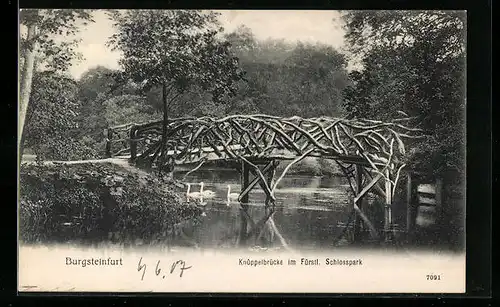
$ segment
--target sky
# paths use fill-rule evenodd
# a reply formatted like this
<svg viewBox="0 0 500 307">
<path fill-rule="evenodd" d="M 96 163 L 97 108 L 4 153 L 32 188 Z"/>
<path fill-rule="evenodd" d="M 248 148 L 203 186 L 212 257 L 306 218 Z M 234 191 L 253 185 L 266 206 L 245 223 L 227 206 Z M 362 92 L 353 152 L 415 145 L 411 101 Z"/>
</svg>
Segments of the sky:
<svg viewBox="0 0 500 307">
<path fill-rule="evenodd" d="M 319 42 L 341 49 L 343 45 L 343 32 L 340 22 L 340 16 L 337 11 L 315 10 L 261 10 L 257 11 L 239 10 L 222 10 L 220 20 L 226 32 L 231 32 L 239 26 L 244 25 L 251 29 L 257 39 L 266 39 L 270 38 L 283 39 L 293 42 L 300 41 L 314 43 Z M 119 68 L 118 63 L 120 53 L 111 51 L 106 45 L 106 41 L 114 32 L 114 28 L 104 12 L 94 12 L 95 23 L 90 24 L 83 29 L 80 34 L 81 41 L 78 48 L 84 59 L 74 63 L 70 70 L 71 75 L 78 79 L 87 69 L 100 65 L 113 69 Z"/>
</svg>

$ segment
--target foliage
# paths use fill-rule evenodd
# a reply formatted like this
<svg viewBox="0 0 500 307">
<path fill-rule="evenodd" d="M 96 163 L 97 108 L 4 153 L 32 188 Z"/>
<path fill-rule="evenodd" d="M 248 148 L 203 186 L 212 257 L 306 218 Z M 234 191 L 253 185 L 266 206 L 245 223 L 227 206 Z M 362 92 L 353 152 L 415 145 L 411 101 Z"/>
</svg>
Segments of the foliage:
<svg viewBox="0 0 500 307">
<path fill-rule="evenodd" d="M 169 105 L 169 114 L 171 118 L 175 118 L 189 116 L 197 116 L 217 114 L 224 114 L 226 103 L 216 102 L 212 99 L 212 95 L 208 92 L 204 91 L 200 86 L 193 85 L 188 92 L 185 92 L 179 96 L 177 103 L 173 103 Z M 151 89 L 145 93 L 146 100 L 146 104 L 152 107 L 156 112 L 163 112 L 163 107 L 162 86 L 151 87 Z"/>
<path fill-rule="evenodd" d="M 112 48 L 123 51 L 123 57 L 120 61 L 126 75 L 136 82 L 142 83 L 146 89 L 156 86 L 168 85 L 170 89 L 176 90 L 178 95 L 185 92 L 193 85 L 197 85 L 212 93 L 216 100 L 228 93 L 234 92 L 233 81 L 241 78 L 241 73 L 238 69 L 237 60 L 229 54 L 227 42 L 221 41 L 216 35 L 222 30 L 218 25 L 215 12 L 205 13 L 195 10 L 132 10 L 122 14 L 117 12 L 111 14 L 118 32 L 110 38 L 109 44 Z"/>
<path fill-rule="evenodd" d="M 110 95 L 111 88 L 114 86 L 114 80 L 111 75 L 113 71 L 103 67 L 98 66 L 90 69 L 83 73 L 78 82 L 78 97 L 79 101 L 78 110 L 78 121 L 80 129 L 78 131 L 78 138 L 82 139 L 86 139 L 86 143 L 98 153 L 103 153 L 104 137 L 103 132 L 107 125 L 105 114 L 106 109 L 102 102 Z"/>
<path fill-rule="evenodd" d="M 36 25 L 37 29 L 37 33 L 35 37 L 32 41 L 27 41 L 25 36 L 21 31 L 20 44 L 21 59 L 23 57 L 24 51 L 36 42 L 39 47 L 37 51 L 38 55 L 39 64 L 43 64 L 48 69 L 54 71 L 65 71 L 71 64 L 71 59 L 80 58 L 80 54 L 75 49 L 80 40 L 75 37 L 81 28 L 81 25 L 86 25 L 91 22 L 94 22 L 90 11 L 81 9 L 22 9 L 19 16 L 21 27 L 27 26 Z M 66 38 L 63 40 L 59 39 L 62 37 Z"/>
<path fill-rule="evenodd" d="M 95 159 L 100 157 L 99 152 L 98 152 L 94 141 L 90 142 L 87 138 L 79 139 L 71 136 L 55 135 L 50 138 L 49 143 L 41 143 L 34 151 L 38 159 L 43 160 L 60 160 L 67 161 L 91 159 Z M 105 145 L 102 143 L 101 147 Z"/>
<path fill-rule="evenodd" d="M 81 101 L 85 103 L 90 103 L 101 100 L 105 97 L 110 95 L 115 83 L 113 76 L 114 71 L 108 68 L 101 66 L 97 66 L 89 69 L 82 74 L 78 81 L 78 96 Z"/>
<path fill-rule="evenodd" d="M 77 115 L 73 110 L 77 109 L 78 104 L 76 96 L 77 90 L 77 86 L 74 80 L 52 72 L 42 72 L 34 74 L 33 85 L 33 89 L 27 114 L 27 119 L 30 124 L 26 126 L 25 135 L 25 146 L 31 148 L 39 158 L 63 160 L 96 157 L 91 149 L 74 137 L 74 131 L 79 128 L 77 120 Z"/>
<path fill-rule="evenodd" d="M 418 46 L 424 44 L 432 45 L 438 53 L 432 56 L 441 59 L 458 55 L 465 52 L 465 32 L 466 16 L 463 11 L 397 11 L 375 11 L 366 10 L 362 11 L 349 11 L 343 15 L 346 33 L 345 37 L 351 52 L 360 54 L 363 58 L 373 49 L 379 47 L 387 50 Z"/>
<path fill-rule="evenodd" d="M 414 144 L 410 159 L 413 167 L 422 170 L 427 170 L 434 174 L 442 173 L 446 171 L 464 172 L 465 108 L 465 18 L 464 13 L 449 11 L 404 11 L 350 11 L 343 16 L 346 22 L 346 40 L 351 50 L 359 55 L 364 69 L 350 73 L 354 84 L 345 91 L 345 108 L 351 117 L 365 117 L 384 120 L 400 116 L 397 112 L 402 111 L 412 117 L 416 117 L 420 125 L 428 134 L 428 139 Z"/>
<path fill-rule="evenodd" d="M 132 82 L 125 82 L 121 78 L 119 71 L 107 68 L 103 66 L 95 66 L 84 72 L 78 81 L 78 97 L 84 104 L 92 102 L 97 103 L 101 103 L 105 100 L 112 97 L 122 95 L 133 95 L 138 93 L 139 87 Z"/>
<path fill-rule="evenodd" d="M 45 106 L 33 106 L 31 102 L 38 103 L 38 98 L 32 99 L 32 90 L 34 86 L 33 78 L 37 71 L 37 66 L 41 66 L 47 71 L 60 73 L 66 71 L 71 64 L 71 60 L 77 58 L 78 54 L 75 50 L 78 40 L 72 38 L 81 28 L 78 22 L 88 23 L 93 21 L 90 13 L 86 10 L 58 10 L 22 9 L 20 13 L 20 38 L 19 59 L 21 70 L 20 77 L 19 128 L 20 137 L 18 143 L 21 155 L 25 146 L 26 132 L 25 126 L 32 124 L 28 115 L 29 109 L 37 108 L 43 111 Z M 64 113 L 68 110 L 66 104 L 61 110 L 57 110 L 57 104 L 52 104 L 52 108 L 58 115 Z M 64 144 L 64 137 L 58 134 L 56 136 Z M 79 147 L 78 143 L 72 142 L 74 146 Z M 35 87 L 35 91 L 44 91 Z M 46 98 L 41 100 L 47 102 Z M 49 145 L 39 142 L 45 146 Z M 61 40 L 62 35 L 65 39 Z"/>
<path fill-rule="evenodd" d="M 203 90 L 211 93 L 213 101 L 218 103 L 227 97 L 235 94 L 236 88 L 234 83 L 242 78 L 242 73 L 239 69 L 237 59 L 230 54 L 228 43 L 220 39 L 218 35 L 222 30 L 217 21 L 217 14 L 213 12 L 204 12 L 196 10 L 132 10 L 124 12 L 114 11 L 111 16 L 117 31 L 109 40 L 109 45 L 115 50 L 120 50 L 124 56 L 119 62 L 123 69 L 123 78 L 131 80 L 142 85 L 144 90 L 148 90 L 154 87 L 161 87 L 162 91 L 163 120 L 162 135 L 161 158 L 165 160 L 169 112 L 172 105 L 177 102 L 179 96 L 189 91 L 193 86 L 197 86 Z"/>
<path fill-rule="evenodd" d="M 21 165 L 20 202 L 20 239 L 25 242 L 51 242 L 78 238 L 85 242 L 107 240 L 110 233 L 117 233 L 120 237 L 130 240 L 141 239 L 147 242 L 155 241 L 158 235 L 168 231 L 172 225 L 184 220 L 197 217 L 201 212 L 200 208 L 193 204 L 185 204 L 174 185 L 165 183 L 150 175 L 134 172 L 113 164 L 94 164 L 87 163 L 72 165 Z"/>
<path fill-rule="evenodd" d="M 133 121 L 141 121 L 148 120 L 151 116 L 151 109 L 142 104 L 143 99 L 137 95 L 138 87 L 134 84 L 130 82 L 123 82 L 117 79 L 117 71 L 101 66 L 96 66 L 86 71 L 77 82 L 78 86 L 78 98 L 79 100 L 77 121 L 79 125 L 78 133 L 76 137 L 90 147 L 100 156 L 104 156 L 105 138 L 103 131 L 111 125 L 123 124 Z"/>
<path fill-rule="evenodd" d="M 113 97 L 105 101 L 104 104 L 105 111 L 104 115 L 107 126 L 113 126 L 130 123 L 141 123 L 159 119 L 160 117 L 153 108 L 145 103 L 144 97 L 133 95 L 122 95 Z"/>
<path fill-rule="evenodd" d="M 243 105 L 242 101 L 249 105 L 244 110 L 280 116 L 300 115 L 305 117 L 324 116 L 341 116 L 342 90 L 348 85 L 346 62 L 343 55 L 330 46 L 318 44 L 293 44 L 280 40 L 271 40 L 259 41 L 253 35 L 250 29 L 241 26 L 234 32 L 227 35 L 227 40 L 231 42 L 232 51 L 240 60 L 241 65 L 246 73 L 247 84 L 240 85 L 240 90 L 227 109 L 237 114 L 239 108 Z"/>
</svg>

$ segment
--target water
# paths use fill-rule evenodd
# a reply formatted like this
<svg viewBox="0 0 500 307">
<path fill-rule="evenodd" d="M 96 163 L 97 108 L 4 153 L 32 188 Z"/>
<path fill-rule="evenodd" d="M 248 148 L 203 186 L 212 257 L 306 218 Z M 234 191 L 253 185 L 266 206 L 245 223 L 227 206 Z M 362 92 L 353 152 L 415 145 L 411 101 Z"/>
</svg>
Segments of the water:
<svg viewBox="0 0 500 307">
<path fill-rule="evenodd" d="M 277 229 L 288 245 L 295 249 L 306 250 L 327 249 L 350 244 L 352 229 L 346 232 L 346 226 L 352 214 L 352 197 L 347 179 L 343 177 L 314 176 L 290 174 L 284 177 L 275 192 L 276 206 L 273 219 Z M 204 214 L 198 219 L 181 222 L 171 235 L 160 234 L 160 245 L 195 246 L 209 249 L 236 246 L 242 218 L 239 204 L 236 199 L 228 201 L 227 197 L 229 184 L 231 193 L 239 194 L 241 189 L 239 172 L 232 169 L 215 168 L 198 170 L 184 178 L 186 171 L 180 171 L 174 174 L 176 178 L 191 184 L 191 192 L 198 192 L 203 181 L 205 191 L 209 190 L 214 192 L 214 197 L 204 197 Z M 450 214 L 449 221 L 444 222 L 442 227 L 417 230 L 411 245 L 418 248 L 431 245 L 435 248 L 444 243 L 442 247 L 455 249 L 463 247 L 463 231 L 460 227 L 464 223 L 458 218 L 453 220 Z M 249 214 L 255 223 L 265 215 L 265 194 L 258 185 L 249 194 Z M 382 203 L 374 203 L 370 194 L 363 210 L 376 229 L 381 230 L 383 226 L 384 216 Z M 392 207 L 393 221 L 399 231 L 405 228 L 406 220 L 406 203 L 396 198 Z M 254 245 L 267 246 L 280 246 L 279 236 L 272 236 L 269 230 L 264 236 L 264 241 L 254 242 Z M 362 246 L 374 247 L 367 239 L 363 238 Z M 135 245 L 142 245 L 142 239 L 136 238 Z M 85 241 L 84 238 L 74 238 L 76 243 Z M 398 242 L 401 242 L 404 234 L 399 232 Z M 460 217 L 464 214 L 454 214 Z M 173 234 L 174 238 L 169 237 Z"/>
<path fill-rule="evenodd" d="M 352 210 L 352 197 L 347 179 L 343 177 L 316 177 L 290 174 L 284 177 L 275 192 L 276 202 L 276 210 L 273 218 L 278 230 L 289 246 L 303 250 L 327 249 L 350 244 L 352 231 L 344 231 Z M 173 175 L 178 178 L 190 183 L 192 192 L 198 192 L 202 181 L 206 190 L 214 191 L 214 198 L 204 198 L 205 205 L 205 213 L 198 224 L 186 223 L 184 229 L 190 238 L 191 243 L 199 247 L 210 248 L 235 245 L 241 222 L 240 206 L 237 200 L 227 201 L 228 184 L 231 188 L 231 193 L 239 193 L 241 189 L 239 172 L 229 169 L 213 169 L 197 170 L 184 179 L 185 171 Z M 448 213 L 443 221 L 432 227 L 415 229 L 410 245 L 414 248 L 454 250 L 464 249 L 463 230 L 459 227 L 462 222 L 460 214 Z M 396 196 L 392 208 L 393 223 L 395 228 L 396 241 L 403 243 L 405 239 L 406 217 L 406 200 Z M 368 194 L 363 212 L 378 230 L 383 229 L 384 216 L 382 203 L 375 203 L 373 195 Z M 265 215 L 265 194 L 257 185 L 249 195 L 249 214 L 255 222 Z M 369 247 L 378 246 L 368 237 L 363 238 L 362 246 Z M 279 246 L 280 242 L 274 237 L 274 245 Z M 455 219 L 454 225 L 445 219 Z M 459 203 L 452 206 L 459 208 Z M 410 247 L 405 243 L 405 248 Z"/>
<path fill-rule="evenodd" d="M 276 210 L 274 216 L 274 221 L 279 231 L 290 246 L 299 246 L 303 249 L 312 249 L 330 247 L 334 246 L 335 240 L 343 231 L 342 224 L 347 222 L 351 212 L 350 199 L 348 192 L 349 186 L 345 178 L 337 177 L 317 177 L 288 175 L 280 183 L 275 193 L 276 201 Z M 199 247 L 212 247 L 229 246 L 235 242 L 240 226 L 240 206 L 236 199 L 227 201 L 228 185 L 230 185 L 231 193 L 239 193 L 241 189 L 239 172 L 231 170 L 214 169 L 198 171 L 188 176 L 185 181 L 191 183 L 191 192 L 198 192 L 200 188 L 199 182 L 204 182 L 204 191 L 209 190 L 215 192 L 212 198 L 203 198 L 205 214 L 200 223 L 186 226 L 185 231 Z M 255 222 L 264 215 L 265 192 L 257 186 L 249 193 L 249 213 Z M 173 176 L 181 179 L 186 173 L 178 173 Z"/>
</svg>

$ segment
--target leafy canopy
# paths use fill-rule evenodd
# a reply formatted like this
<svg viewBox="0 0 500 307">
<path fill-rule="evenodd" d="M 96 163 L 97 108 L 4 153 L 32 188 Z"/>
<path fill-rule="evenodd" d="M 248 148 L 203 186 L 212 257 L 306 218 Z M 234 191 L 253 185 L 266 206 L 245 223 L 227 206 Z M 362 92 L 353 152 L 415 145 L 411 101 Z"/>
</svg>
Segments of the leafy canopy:
<svg viewBox="0 0 500 307">
<path fill-rule="evenodd" d="M 38 53 L 37 60 L 49 70 L 65 71 L 69 68 L 72 59 L 81 59 L 81 56 L 75 49 L 80 40 L 77 35 L 80 30 L 89 23 L 94 22 L 91 10 L 75 9 L 22 9 L 19 16 L 21 28 L 20 43 L 21 60 L 26 50 L 32 48 L 36 42 L 38 46 L 37 53 Z M 37 26 L 35 36 L 28 41 L 26 29 L 33 25 Z"/>
<path fill-rule="evenodd" d="M 30 124 L 26 126 L 25 135 L 25 146 L 33 151 L 39 158 L 61 160 L 88 158 L 94 158 L 96 155 L 79 139 L 75 138 L 75 134 L 81 128 L 78 118 L 78 114 L 77 83 L 73 80 L 57 73 L 47 71 L 34 73 L 33 82 L 33 89 L 27 114 L 27 119 Z"/>
<path fill-rule="evenodd" d="M 348 83 L 347 63 L 344 56 L 332 47 L 327 45 L 302 43 L 293 43 L 277 39 L 258 40 L 248 28 L 242 26 L 225 36 L 231 43 L 231 50 L 240 60 L 240 65 L 246 72 L 246 84 L 240 84 L 238 96 L 228 108 L 228 112 L 239 113 L 264 113 L 279 116 L 290 116 L 299 114 L 305 117 L 326 116 L 341 116 L 342 91 Z"/>
<path fill-rule="evenodd" d="M 350 116 L 387 120 L 402 116 L 397 113 L 401 110 L 410 116 L 417 117 L 420 127 L 427 131 L 429 138 L 414 145 L 414 166 L 420 169 L 426 169 L 437 174 L 445 171 L 464 172 L 465 108 L 465 16 L 464 12 L 444 11 L 351 11 L 343 16 L 346 23 L 346 40 L 349 46 L 361 59 L 362 69 L 350 73 L 354 85 L 345 90 L 345 107 Z"/>
<path fill-rule="evenodd" d="M 147 89 L 160 85 L 168 85 L 169 89 L 175 88 L 178 93 L 183 93 L 193 85 L 197 85 L 212 93 L 215 101 L 227 94 L 234 94 L 235 90 L 234 81 L 242 78 L 242 74 L 238 67 L 238 60 L 229 53 L 229 44 L 218 35 L 222 30 L 217 21 L 217 14 L 213 12 L 204 12 L 196 10 L 131 10 L 125 12 L 115 11 L 110 14 L 117 31 L 110 39 L 108 43 L 114 50 L 121 50 L 123 56 L 119 62 L 123 68 L 125 75 L 134 81 L 139 82 Z"/>
<path fill-rule="evenodd" d="M 409 47 L 417 47 L 422 44 L 432 45 L 438 60 L 443 60 L 449 57 L 458 56 L 465 52 L 465 46 L 466 16 L 464 12 L 460 11 L 401 11 L 397 10 L 391 11 L 366 11 L 349 11 L 343 14 L 346 32 L 345 37 L 351 52 L 363 58 L 368 55 L 370 51 L 377 47 L 385 49 L 399 49 Z"/>
</svg>

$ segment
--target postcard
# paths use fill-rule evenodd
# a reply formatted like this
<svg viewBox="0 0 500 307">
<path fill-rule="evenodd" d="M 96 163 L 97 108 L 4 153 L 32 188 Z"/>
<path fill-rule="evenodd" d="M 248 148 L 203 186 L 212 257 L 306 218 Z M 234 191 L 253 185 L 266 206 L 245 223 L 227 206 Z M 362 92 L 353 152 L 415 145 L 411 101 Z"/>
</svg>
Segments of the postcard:
<svg viewBox="0 0 500 307">
<path fill-rule="evenodd" d="M 465 293 L 465 101 L 466 11 L 201 10 L 136 10 L 21 9 L 19 35 L 19 113 L 18 292 L 257 293 Z"/>
</svg>

